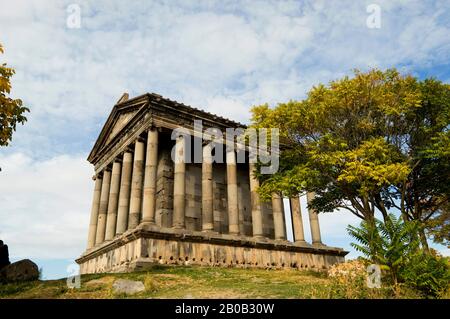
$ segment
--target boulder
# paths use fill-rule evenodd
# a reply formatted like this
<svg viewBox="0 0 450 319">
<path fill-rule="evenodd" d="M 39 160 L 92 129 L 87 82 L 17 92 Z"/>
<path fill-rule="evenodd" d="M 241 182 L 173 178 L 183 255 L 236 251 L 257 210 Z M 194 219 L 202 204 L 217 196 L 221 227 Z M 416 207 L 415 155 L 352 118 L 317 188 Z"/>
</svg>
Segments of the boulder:
<svg viewBox="0 0 450 319">
<path fill-rule="evenodd" d="M 130 294 L 134 294 L 145 290 L 145 288 L 144 284 L 140 281 L 136 281 L 121 279 L 117 279 L 113 284 L 112 288 L 113 286 L 114 293 L 121 294 L 119 293 Z"/>
<path fill-rule="evenodd" d="M 24 259 L 4 267 L 0 271 L 0 281 L 5 282 L 11 282 L 26 281 L 37 280 L 39 277 L 39 271 L 38 267 L 35 263 L 28 259 Z"/>
</svg>

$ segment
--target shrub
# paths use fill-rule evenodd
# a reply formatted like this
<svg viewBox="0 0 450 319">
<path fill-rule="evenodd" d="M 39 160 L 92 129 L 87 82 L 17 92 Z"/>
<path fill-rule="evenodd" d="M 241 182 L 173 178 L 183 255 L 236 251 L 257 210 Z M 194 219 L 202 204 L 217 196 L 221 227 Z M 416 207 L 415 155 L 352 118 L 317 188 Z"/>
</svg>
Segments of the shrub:
<svg viewBox="0 0 450 319">
<path fill-rule="evenodd" d="M 329 279 L 330 278 L 338 283 L 345 284 L 352 282 L 359 279 L 365 279 L 367 274 L 365 265 L 362 261 L 358 260 L 353 260 L 346 262 L 333 265 L 328 272 Z"/>
<path fill-rule="evenodd" d="M 405 283 L 413 288 L 417 289 L 423 296 L 436 298 L 444 295 L 449 287 L 450 279 L 450 269 L 447 259 L 441 257 L 423 253 L 416 255 L 402 270 L 400 274 Z"/>
<path fill-rule="evenodd" d="M 328 272 L 328 276 L 331 280 L 330 291 L 330 298 L 337 298 L 356 299 L 365 298 L 378 298 L 382 297 L 380 293 L 379 289 L 370 289 L 367 285 L 367 277 L 366 264 L 361 260 L 352 260 L 344 263 L 336 264 L 331 267 Z"/>
<path fill-rule="evenodd" d="M 400 270 L 406 267 L 406 266 L 417 252 L 419 246 L 418 225 L 416 222 L 406 222 L 390 213 L 384 222 L 377 219 L 372 223 L 365 221 L 361 222 L 360 226 L 356 227 L 349 225 L 347 231 L 358 243 L 351 244 L 356 250 L 364 254 L 367 260 L 379 265 L 384 270 L 388 270 L 392 278 L 395 287 L 400 280 Z"/>
</svg>

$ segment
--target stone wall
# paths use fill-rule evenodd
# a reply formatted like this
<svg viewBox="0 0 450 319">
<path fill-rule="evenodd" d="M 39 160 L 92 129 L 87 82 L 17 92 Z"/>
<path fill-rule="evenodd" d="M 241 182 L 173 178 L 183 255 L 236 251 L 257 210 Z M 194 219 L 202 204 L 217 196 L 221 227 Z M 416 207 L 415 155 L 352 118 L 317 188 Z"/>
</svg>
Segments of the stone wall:
<svg viewBox="0 0 450 319">
<path fill-rule="evenodd" d="M 170 156 L 173 142 L 167 141 L 164 145 L 160 146 L 158 160 L 156 194 L 156 224 L 162 227 L 171 227 L 172 223 L 173 203 L 173 163 Z M 190 163 L 186 165 L 186 188 L 185 221 L 187 230 L 196 231 L 201 230 L 202 224 L 201 220 L 202 192 L 202 169 L 201 164 Z M 213 172 L 214 216 L 214 231 L 225 234 L 228 233 L 227 181 L 225 164 L 215 163 Z M 241 234 L 248 236 L 252 236 L 252 220 L 248 164 L 238 164 L 237 168 L 238 184 L 238 199 L 240 230 Z M 264 231 L 266 237 L 273 238 L 274 234 L 273 217 L 271 203 L 267 202 L 262 204 L 262 208 Z"/>
<path fill-rule="evenodd" d="M 129 231 L 119 238 L 100 247 L 93 252 L 80 257 L 77 261 L 80 265 L 81 274 L 91 273 L 135 271 L 155 264 L 180 265 L 197 265 L 231 267 L 277 269 L 320 270 L 324 270 L 336 263 L 343 262 L 345 253 L 342 249 L 330 247 L 324 248 L 315 248 L 307 246 L 298 246 L 291 244 L 283 244 L 272 241 L 254 241 L 249 237 L 236 240 L 232 236 L 219 234 L 211 235 L 206 235 L 200 232 L 181 233 L 171 229 L 153 231 L 151 228 L 140 228 L 133 231 Z"/>
</svg>

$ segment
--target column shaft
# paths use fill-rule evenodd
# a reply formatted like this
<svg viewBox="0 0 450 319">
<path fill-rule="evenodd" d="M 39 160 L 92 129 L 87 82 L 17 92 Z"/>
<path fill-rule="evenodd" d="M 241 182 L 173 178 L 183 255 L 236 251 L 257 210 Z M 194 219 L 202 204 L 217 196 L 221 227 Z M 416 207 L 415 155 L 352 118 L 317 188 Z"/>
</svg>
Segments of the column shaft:
<svg viewBox="0 0 450 319">
<path fill-rule="evenodd" d="M 227 150 L 226 156 L 227 178 L 227 189 L 228 211 L 229 234 L 235 235 L 239 235 L 239 219 L 238 198 L 237 175 L 236 159 L 236 155 L 234 150 Z"/>
<path fill-rule="evenodd" d="M 112 171 L 110 191 L 109 195 L 108 208 L 107 219 L 105 240 L 111 240 L 115 236 L 116 230 L 116 226 L 118 207 L 119 193 L 121 173 L 121 167 L 122 165 L 120 161 L 114 161 Z"/>
<path fill-rule="evenodd" d="M 156 187 L 157 171 L 158 149 L 158 131 L 155 129 L 150 129 L 148 132 L 146 155 L 145 175 L 144 180 L 144 187 L 143 210 L 143 218 L 142 222 L 147 223 L 155 223 L 156 197 Z"/>
<path fill-rule="evenodd" d="M 285 228 L 284 221 L 284 211 L 283 198 L 277 193 L 273 193 L 272 196 L 272 208 L 273 212 L 274 224 L 275 240 L 285 240 L 286 238 Z"/>
<path fill-rule="evenodd" d="M 110 186 L 111 175 L 111 171 L 108 169 L 106 169 L 103 174 L 103 178 L 101 192 L 99 210 L 96 237 L 95 244 L 101 244 L 104 240 L 105 236 L 106 222 L 108 206 Z"/>
<path fill-rule="evenodd" d="M 259 181 L 256 177 L 254 173 L 255 169 L 256 169 L 254 164 L 250 163 L 249 166 L 249 180 L 250 184 L 251 206 L 252 217 L 253 237 L 263 237 L 263 228 L 262 213 L 260 199 L 258 192 L 259 185 Z"/>
<path fill-rule="evenodd" d="M 301 242 L 305 242 L 303 224 L 301 211 L 300 200 L 300 199 L 298 195 L 290 198 L 290 204 L 291 216 L 293 228 L 294 241 L 299 243 Z"/>
<path fill-rule="evenodd" d="M 133 159 L 133 155 L 130 151 L 126 151 L 123 155 L 122 167 L 121 178 L 121 182 L 119 194 L 118 212 L 117 221 L 116 234 L 121 234 L 127 230 L 130 198 L 130 193 L 132 174 Z"/>
<path fill-rule="evenodd" d="M 308 207 L 309 216 L 311 232 L 312 242 L 312 244 L 321 245 L 322 243 L 321 238 L 320 227 L 319 223 L 318 214 L 315 210 Z M 314 193 L 308 191 L 307 195 L 307 199 L 308 205 L 314 199 L 315 195 Z"/>
<path fill-rule="evenodd" d="M 100 201 L 102 182 L 102 177 L 96 176 L 95 179 L 95 183 L 92 203 L 90 220 L 88 238 L 88 243 L 87 247 L 88 249 L 92 248 L 95 244 L 96 234 L 97 229 L 98 217 Z"/>
<path fill-rule="evenodd" d="M 213 178 L 212 155 L 212 146 L 210 142 L 203 147 L 202 175 L 202 231 L 214 231 L 213 205 Z"/>
<path fill-rule="evenodd" d="M 143 141 L 137 140 L 135 143 L 133 167 L 131 187 L 130 202 L 130 207 L 128 225 L 128 229 L 133 229 L 138 226 L 140 221 L 141 209 L 142 198 L 143 182 L 144 160 L 144 148 L 145 146 Z"/>
<path fill-rule="evenodd" d="M 176 139 L 174 162 L 174 195 L 173 218 L 172 224 L 173 228 L 181 229 L 185 227 L 185 175 L 186 171 L 185 156 L 185 140 L 183 136 L 181 136 Z"/>
</svg>

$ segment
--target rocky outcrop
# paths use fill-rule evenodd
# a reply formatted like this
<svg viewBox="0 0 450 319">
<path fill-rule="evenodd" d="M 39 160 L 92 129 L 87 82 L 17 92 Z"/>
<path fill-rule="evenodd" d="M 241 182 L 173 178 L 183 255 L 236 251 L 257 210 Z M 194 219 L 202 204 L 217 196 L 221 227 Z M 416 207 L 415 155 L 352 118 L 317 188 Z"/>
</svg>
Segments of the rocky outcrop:
<svg viewBox="0 0 450 319">
<path fill-rule="evenodd" d="M 140 281 L 136 281 L 121 279 L 117 279 L 113 284 L 113 289 L 116 294 L 125 294 L 129 295 L 144 291 L 146 289 L 145 288 L 144 284 Z"/>
<path fill-rule="evenodd" d="M 24 259 L 4 267 L 0 271 L 0 282 L 13 282 L 26 281 L 37 280 L 39 277 L 39 271 L 38 267 L 35 263 L 28 259 Z"/>
</svg>

